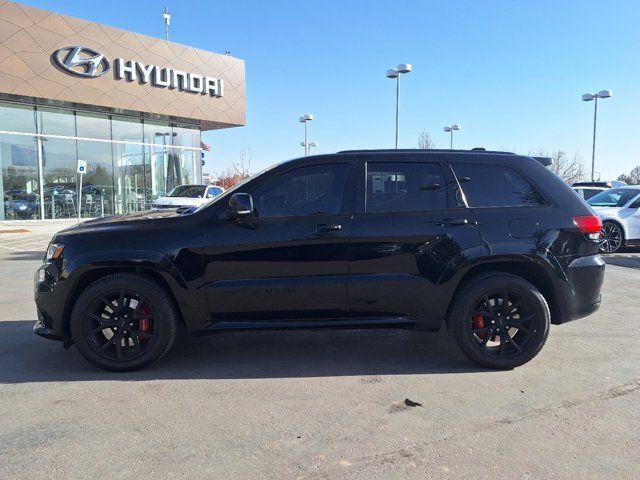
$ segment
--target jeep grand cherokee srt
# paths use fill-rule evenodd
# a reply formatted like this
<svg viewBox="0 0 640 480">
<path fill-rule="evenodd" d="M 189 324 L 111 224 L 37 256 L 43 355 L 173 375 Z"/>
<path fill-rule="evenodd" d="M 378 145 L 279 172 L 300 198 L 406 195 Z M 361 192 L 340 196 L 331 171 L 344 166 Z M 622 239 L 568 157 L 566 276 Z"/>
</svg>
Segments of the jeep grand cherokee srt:
<svg viewBox="0 0 640 480">
<path fill-rule="evenodd" d="M 204 206 L 175 212 L 141 212 L 89 221 L 55 234 L 34 282 L 38 316 L 34 333 L 75 345 L 88 362 L 108 370 L 124 371 L 142 368 L 159 359 L 173 344 L 179 323 L 196 335 L 234 329 L 330 327 L 338 328 L 393 327 L 436 331 L 444 324 L 459 347 L 472 361 L 489 368 L 513 368 L 530 360 L 543 348 L 551 323 L 560 324 L 590 314 L 599 307 L 605 265 L 597 253 L 601 220 L 569 187 L 534 158 L 499 152 L 418 150 L 347 151 L 297 159 L 276 166 L 231 189 Z"/>
</svg>

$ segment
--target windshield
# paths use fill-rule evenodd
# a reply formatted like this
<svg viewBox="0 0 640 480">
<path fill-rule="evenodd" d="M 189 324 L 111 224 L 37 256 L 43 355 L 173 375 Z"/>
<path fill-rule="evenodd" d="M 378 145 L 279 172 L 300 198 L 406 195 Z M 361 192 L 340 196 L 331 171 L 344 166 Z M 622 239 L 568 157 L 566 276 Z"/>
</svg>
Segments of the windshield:
<svg viewBox="0 0 640 480">
<path fill-rule="evenodd" d="M 180 197 L 197 198 L 201 198 L 204 194 L 206 186 L 196 185 L 182 185 L 174 188 L 167 196 L 170 197 Z"/>
<path fill-rule="evenodd" d="M 614 188 L 612 189 L 606 190 L 588 199 L 587 203 L 592 206 L 597 207 L 622 207 L 630 201 L 640 193 L 640 190 L 628 188 Z"/>
</svg>

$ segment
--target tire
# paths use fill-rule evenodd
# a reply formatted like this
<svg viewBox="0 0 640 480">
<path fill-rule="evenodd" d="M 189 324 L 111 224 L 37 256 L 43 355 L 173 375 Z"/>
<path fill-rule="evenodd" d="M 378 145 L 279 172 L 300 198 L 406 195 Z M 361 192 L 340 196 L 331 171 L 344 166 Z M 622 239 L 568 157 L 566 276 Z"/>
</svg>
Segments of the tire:
<svg viewBox="0 0 640 480">
<path fill-rule="evenodd" d="M 105 370 L 123 372 L 141 369 L 160 359 L 169 349 L 175 341 L 178 321 L 178 312 L 167 291 L 158 282 L 143 275 L 126 273 L 117 273 L 101 278 L 90 285 L 80 294 L 72 310 L 70 327 L 73 340 L 82 356 L 92 364 Z"/>
<path fill-rule="evenodd" d="M 502 273 L 489 273 L 477 276 L 463 286 L 454 298 L 447 320 L 447 330 L 464 354 L 476 363 L 484 367 L 495 369 L 511 369 L 524 364 L 534 358 L 543 347 L 548 335 L 550 323 L 550 314 L 548 304 L 540 292 L 529 282 L 518 276 Z"/>
<path fill-rule="evenodd" d="M 600 252 L 605 253 L 615 253 L 623 246 L 625 241 L 624 234 L 621 227 L 617 223 L 609 221 L 604 221 L 602 229 L 599 247 Z"/>
</svg>

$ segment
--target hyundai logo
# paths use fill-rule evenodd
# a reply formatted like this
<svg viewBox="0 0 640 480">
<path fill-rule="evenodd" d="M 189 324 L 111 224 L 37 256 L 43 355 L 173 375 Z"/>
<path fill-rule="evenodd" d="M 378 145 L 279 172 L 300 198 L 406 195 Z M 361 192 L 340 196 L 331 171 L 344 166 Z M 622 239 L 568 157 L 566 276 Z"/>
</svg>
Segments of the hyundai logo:
<svg viewBox="0 0 640 480">
<path fill-rule="evenodd" d="M 102 54 L 90 48 L 78 46 L 69 46 L 58 49 L 54 52 L 52 57 L 56 64 L 67 73 L 78 76 L 92 78 L 99 77 L 107 73 L 111 67 L 109 60 Z"/>
</svg>

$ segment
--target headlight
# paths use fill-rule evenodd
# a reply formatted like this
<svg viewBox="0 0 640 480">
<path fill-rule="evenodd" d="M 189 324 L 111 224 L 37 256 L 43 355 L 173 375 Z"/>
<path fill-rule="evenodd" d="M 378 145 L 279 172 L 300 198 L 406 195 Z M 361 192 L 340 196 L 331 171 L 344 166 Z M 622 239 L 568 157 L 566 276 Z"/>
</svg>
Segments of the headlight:
<svg viewBox="0 0 640 480">
<path fill-rule="evenodd" d="M 54 260 L 59 258 L 62 253 L 65 246 L 64 244 L 56 243 L 50 243 L 48 247 L 46 255 L 45 260 Z"/>
</svg>

